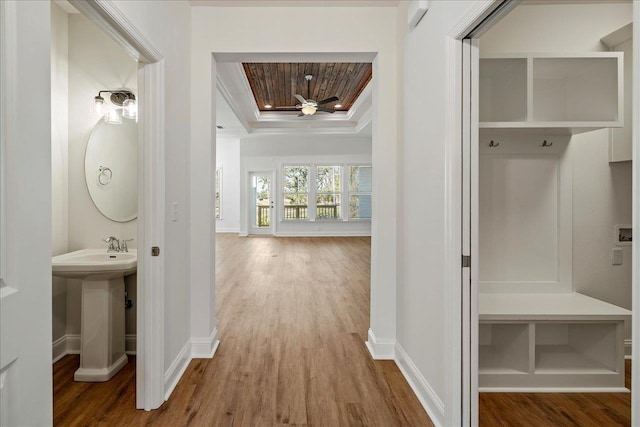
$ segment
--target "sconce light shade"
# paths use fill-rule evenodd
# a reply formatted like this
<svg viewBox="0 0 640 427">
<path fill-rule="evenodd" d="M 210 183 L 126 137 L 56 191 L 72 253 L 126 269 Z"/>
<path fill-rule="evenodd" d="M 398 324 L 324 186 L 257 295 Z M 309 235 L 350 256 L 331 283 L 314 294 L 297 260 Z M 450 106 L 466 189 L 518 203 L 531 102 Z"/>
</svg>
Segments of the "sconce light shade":
<svg viewBox="0 0 640 427">
<path fill-rule="evenodd" d="M 105 122 L 109 124 L 121 124 L 122 122 L 122 118 L 118 111 L 115 109 L 111 109 L 104 117 Z"/>
<path fill-rule="evenodd" d="M 105 108 L 104 102 L 104 98 L 99 95 L 95 97 L 94 96 L 93 106 L 93 110 L 95 114 L 101 117 L 102 116 L 106 113 Z"/>
<path fill-rule="evenodd" d="M 137 120 L 137 103 L 135 99 L 129 98 L 124 101 L 122 105 L 123 109 L 122 111 L 122 115 L 123 117 L 128 119 Z"/>
<path fill-rule="evenodd" d="M 313 106 L 304 106 L 301 110 L 301 112 L 305 115 L 312 115 L 316 113 L 317 108 Z"/>
</svg>

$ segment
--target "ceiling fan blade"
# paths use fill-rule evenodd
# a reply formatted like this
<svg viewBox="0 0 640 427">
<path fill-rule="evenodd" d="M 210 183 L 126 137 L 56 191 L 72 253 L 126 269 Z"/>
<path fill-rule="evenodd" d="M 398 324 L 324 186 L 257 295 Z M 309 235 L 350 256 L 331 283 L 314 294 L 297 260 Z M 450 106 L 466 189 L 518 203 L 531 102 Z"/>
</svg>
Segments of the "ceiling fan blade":
<svg viewBox="0 0 640 427">
<path fill-rule="evenodd" d="M 286 109 L 290 110 L 295 109 L 301 107 L 299 106 L 278 106 L 274 108 L 277 109 Z"/>
<path fill-rule="evenodd" d="M 330 113 L 335 113 L 335 110 L 322 107 L 318 106 L 317 109 L 319 111 Z"/>
<path fill-rule="evenodd" d="M 318 103 L 316 104 L 321 105 L 332 102 L 337 101 L 340 99 L 336 96 L 334 96 L 329 98 L 328 98 L 318 102 Z"/>
<path fill-rule="evenodd" d="M 302 96 L 298 94 L 294 94 L 294 96 L 296 99 L 302 103 L 306 103 L 306 99 L 302 97 Z"/>
</svg>

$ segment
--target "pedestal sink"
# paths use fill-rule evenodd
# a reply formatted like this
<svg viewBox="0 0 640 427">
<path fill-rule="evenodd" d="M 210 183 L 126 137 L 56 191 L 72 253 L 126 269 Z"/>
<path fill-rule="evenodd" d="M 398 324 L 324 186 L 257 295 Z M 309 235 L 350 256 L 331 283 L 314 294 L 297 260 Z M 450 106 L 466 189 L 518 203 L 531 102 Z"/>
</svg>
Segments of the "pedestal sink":
<svg viewBox="0 0 640 427">
<path fill-rule="evenodd" d="M 85 249 L 52 257 L 52 274 L 59 277 L 82 280 L 81 333 L 80 367 L 74 374 L 75 381 L 94 382 L 104 382 L 112 378 L 128 361 L 125 351 L 125 325 L 124 276 L 136 273 L 137 265 L 137 253 L 135 249 L 122 253 L 107 253 L 105 249 Z"/>
</svg>

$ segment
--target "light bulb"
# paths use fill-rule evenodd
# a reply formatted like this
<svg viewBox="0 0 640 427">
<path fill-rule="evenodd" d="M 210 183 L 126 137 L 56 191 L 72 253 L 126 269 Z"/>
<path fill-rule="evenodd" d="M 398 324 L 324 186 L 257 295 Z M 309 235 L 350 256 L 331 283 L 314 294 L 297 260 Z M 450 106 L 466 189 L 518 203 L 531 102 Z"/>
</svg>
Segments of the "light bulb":
<svg viewBox="0 0 640 427">
<path fill-rule="evenodd" d="M 137 120 L 137 103 L 135 99 L 133 99 L 129 98 L 124 101 L 122 105 L 123 108 L 122 113 L 122 117 L 129 119 L 136 120 Z"/>
<path fill-rule="evenodd" d="M 121 124 L 122 122 L 122 118 L 121 116 L 116 109 L 111 109 L 104 117 L 105 122 L 109 124 Z"/>
<path fill-rule="evenodd" d="M 101 117 L 105 114 L 105 111 L 104 98 L 99 95 L 95 97 L 94 96 L 93 106 L 93 110 L 95 114 Z"/>
<path fill-rule="evenodd" d="M 307 105 L 302 108 L 301 111 L 304 115 L 311 115 L 315 114 L 316 110 L 317 110 L 316 107 Z"/>
</svg>

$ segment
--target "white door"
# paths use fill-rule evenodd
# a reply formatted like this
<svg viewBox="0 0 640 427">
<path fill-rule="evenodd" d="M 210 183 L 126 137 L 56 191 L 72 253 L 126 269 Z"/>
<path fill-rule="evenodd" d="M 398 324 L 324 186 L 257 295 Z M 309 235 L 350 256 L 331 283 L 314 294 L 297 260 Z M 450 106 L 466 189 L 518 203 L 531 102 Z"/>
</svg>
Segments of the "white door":
<svg viewBox="0 0 640 427">
<path fill-rule="evenodd" d="M 51 318 L 51 184 L 50 21 L 50 2 L 30 2 L 7 0 L 0 2 L 0 263 L 0 426 L 42 426 L 52 424 Z"/>
<path fill-rule="evenodd" d="M 275 180 L 273 170 L 266 172 L 251 172 L 249 176 L 249 195 L 250 199 L 249 208 L 250 209 L 249 216 L 250 223 L 249 230 L 249 234 L 273 234 L 276 210 L 275 205 L 274 184 Z"/>
</svg>

